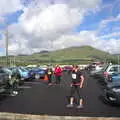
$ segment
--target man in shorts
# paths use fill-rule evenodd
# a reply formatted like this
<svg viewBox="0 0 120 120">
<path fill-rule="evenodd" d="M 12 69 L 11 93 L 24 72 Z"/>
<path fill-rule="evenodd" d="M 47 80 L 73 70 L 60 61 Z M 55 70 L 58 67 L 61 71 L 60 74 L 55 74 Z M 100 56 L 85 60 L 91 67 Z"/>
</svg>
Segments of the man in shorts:
<svg viewBox="0 0 120 120">
<path fill-rule="evenodd" d="M 78 98 L 79 96 L 79 105 L 77 107 L 78 109 L 83 108 L 83 98 L 81 97 L 81 93 L 83 86 L 84 81 L 84 77 L 82 73 L 78 67 L 79 66 L 75 66 L 73 70 L 72 69 L 71 77 L 72 75 L 71 89 L 70 98 L 70 102 L 66 107 L 70 108 L 75 106 L 74 105 L 73 102 L 74 104 L 74 94 L 76 91 Z"/>
</svg>

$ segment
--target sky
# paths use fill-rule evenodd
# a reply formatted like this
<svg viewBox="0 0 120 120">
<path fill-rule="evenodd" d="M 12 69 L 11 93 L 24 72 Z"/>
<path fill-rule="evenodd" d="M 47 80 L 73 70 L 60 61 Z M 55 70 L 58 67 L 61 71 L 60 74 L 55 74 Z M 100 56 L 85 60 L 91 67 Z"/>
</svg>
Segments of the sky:
<svg viewBox="0 0 120 120">
<path fill-rule="evenodd" d="M 120 54 L 120 0 L 5 0 L 0 2 L 0 55 L 5 55 L 5 32 L 8 28 L 9 52 L 10 55 L 25 54 L 31 54 L 35 52 L 39 52 L 42 50 L 54 50 L 61 49 L 73 46 L 79 46 L 88 45 L 101 50 L 108 52 L 112 54 Z"/>
</svg>

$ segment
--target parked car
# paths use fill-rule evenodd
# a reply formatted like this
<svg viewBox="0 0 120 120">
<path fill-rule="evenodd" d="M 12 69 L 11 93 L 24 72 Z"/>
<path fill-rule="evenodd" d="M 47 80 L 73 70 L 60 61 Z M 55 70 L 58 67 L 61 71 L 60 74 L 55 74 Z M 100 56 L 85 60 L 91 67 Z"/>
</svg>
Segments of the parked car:
<svg viewBox="0 0 120 120">
<path fill-rule="evenodd" d="M 116 82 L 112 83 L 106 84 L 108 85 L 104 88 L 103 93 L 102 95 L 105 101 L 109 103 L 118 104 L 120 105 L 120 82 Z"/>
<path fill-rule="evenodd" d="M 119 73 L 120 71 L 120 65 L 109 65 L 102 75 L 101 77 L 103 77 L 103 82 L 107 83 L 106 82 L 106 80 L 109 79 L 109 76 L 115 74 L 115 73 Z"/>
<path fill-rule="evenodd" d="M 63 71 L 70 72 L 72 71 L 72 66 L 64 66 L 63 69 Z"/>
<path fill-rule="evenodd" d="M 0 95 L 4 95 L 8 96 L 6 95 L 16 96 L 18 93 L 17 89 L 18 91 L 18 80 L 16 76 L 18 74 L 14 75 L 10 69 L 6 67 L 0 67 Z"/>
<path fill-rule="evenodd" d="M 103 66 L 103 68 L 99 73 L 98 71 L 96 75 L 100 80 L 101 78 L 101 81 L 105 82 L 105 79 L 110 75 L 117 72 L 120 72 L 120 65 L 113 65 L 107 64 L 107 66 L 106 64 L 104 68 Z"/>
<path fill-rule="evenodd" d="M 1 94 L 7 90 L 5 89 L 10 77 L 10 75 L 8 71 L 10 70 L 7 71 L 6 69 L 8 68 L 0 67 L 0 94 Z"/>
<path fill-rule="evenodd" d="M 12 73 L 9 78 L 9 79 L 5 88 L 6 90 L 5 94 L 6 92 L 6 96 L 7 94 L 12 96 L 16 96 L 19 92 L 18 93 L 18 88 L 20 84 L 20 74 L 18 73 Z"/>
<path fill-rule="evenodd" d="M 29 71 L 35 68 L 33 67 L 25 67 L 25 69 Z"/>
<path fill-rule="evenodd" d="M 46 71 L 47 69 L 40 68 L 37 68 L 30 70 L 29 73 L 33 78 L 34 80 L 34 78 L 37 79 L 44 78 L 46 73 Z"/>
<path fill-rule="evenodd" d="M 109 65 L 110 64 L 104 64 L 101 70 L 96 71 L 94 77 L 99 78 L 101 78 L 102 75 L 106 69 Z"/>
<path fill-rule="evenodd" d="M 107 76 L 109 77 L 105 77 L 105 81 L 106 83 L 113 82 L 120 82 L 120 72 L 115 72 L 117 73 L 113 73 L 109 75 Z"/>
<path fill-rule="evenodd" d="M 20 75 L 20 77 L 21 83 L 25 81 L 23 80 L 26 80 L 30 78 L 29 71 L 22 67 L 13 67 L 12 69 L 11 67 L 12 73 L 16 73 Z"/>
<path fill-rule="evenodd" d="M 97 65 L 99 66 L 95 66 L 90 72 L 90 76 L 94 76 L 103 69 L 103 65 Z"/>
<path fill-rule="evenodd" d="M 94 69 L 96 66 L 103 65 L 105 63 L 103 62 L 99 61 L 97 62 L 93 62 L 88 65 L 85 69 L 90 71 Z"/>
<path fill-rule="evenodd" d="M 47 67 L 47 65 L 42 65 L 39 67 L 38 68 L 44 69 L 42 70 L 47 70 L 48 65 Z M 49 66 L 50 68 L 50 65 Z M 51 67 L 52 67 L 52 66 L 51 65 Z"/>
</svg>

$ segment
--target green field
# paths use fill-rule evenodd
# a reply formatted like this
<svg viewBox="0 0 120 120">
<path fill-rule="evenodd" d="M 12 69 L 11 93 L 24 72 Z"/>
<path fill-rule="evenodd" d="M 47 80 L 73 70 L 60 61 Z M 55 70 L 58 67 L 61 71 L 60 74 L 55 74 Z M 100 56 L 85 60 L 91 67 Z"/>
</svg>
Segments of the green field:
<svg viewBox="0 0 120 120">
<path fill-rule="evenodd" d="M 50 63 L 57 64 L 55 63 L 64 64 L 74 64 L 72 63 L 84 64 L 88 63 L 92 61 L 96 61 L 98 60 L 110 62 L 115 62 L 113 63 L 117 62 L 117 57 L 114 55 L 112 55 L 103 51 L 99 50 L 89 46 L 83 46 L 79 47 L 71 47 L 63 49 L 50 52 L 47 51 L 43 53 L 42 52 L 38 53 L 35 53 L 31 55 L 26 55 L 14 56 L 16 57 L 12 56 L 9 56 L 9 64 L 14 65 L 12 64 L 20 65 L 37 64 L 46 64 Z M 6 63 L 6 59 L 5 57 L 1 57 L 0 60 L 1 65 L 6 64 L 5 61 Z"/>
</svg>

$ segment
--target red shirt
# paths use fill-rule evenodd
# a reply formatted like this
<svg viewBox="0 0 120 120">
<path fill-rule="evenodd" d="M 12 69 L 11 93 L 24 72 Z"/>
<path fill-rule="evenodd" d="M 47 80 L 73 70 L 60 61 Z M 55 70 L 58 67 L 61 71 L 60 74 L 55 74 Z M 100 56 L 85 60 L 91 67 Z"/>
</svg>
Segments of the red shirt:
<svg viewBox="0 0 120 120">
<path fill-rule="evenodd" d="M 62 74 L 62 69 L 60 67 L 56 67 L 54 72 L 56 76 L 61 76 Z"/>
</svg>

